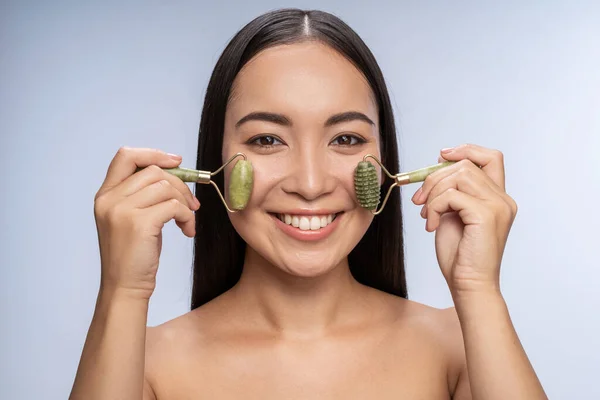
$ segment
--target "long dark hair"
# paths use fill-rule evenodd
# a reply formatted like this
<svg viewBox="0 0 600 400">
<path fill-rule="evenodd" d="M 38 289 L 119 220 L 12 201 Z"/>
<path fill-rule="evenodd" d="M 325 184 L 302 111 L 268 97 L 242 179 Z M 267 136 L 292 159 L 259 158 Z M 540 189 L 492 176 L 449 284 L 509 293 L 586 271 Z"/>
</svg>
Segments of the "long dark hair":
<svg viewBox="0 0 600 400">
<path fill-rule="evenodd" d="M 336 16 L 322 11 L 305 11 L 297 9 L 281 9 L 261 15 L 242 28 L 228 44 L 217 62 L 208 85 L 201 117 L 196 165 L 198 169 L 214 171 L 222 165 L 222 151 L 225 113 L 234 80 L 244 65 L 261 51 L 273 46 L 290 44 L 312 40 L 326 44 L 344 56 L 362 72 L 374 93 L 378 108 L 380 128 L 382 162 L 390 169 L 399 168 L 396 132 L 393 113 L 383 75 L 374 57 L 366 45 L 352 29 Z M 234 229 L 218 196 L 210 185 L 196 184 L 196 193 L 203 207 L 196 214 L 196 234 L 194 242 L 194 263 L 191 308 L 195 309 L 213 299 L 233 287 L 240 278 L 243 266 L 246 244 Z M 398 296 L 407 297 L 404 262 L 403 229 L 400 194 L 396 188 L 391 196 L 383 212 L 376 217 L 359 243 L 349 255 L 349 263 L 352 274 L 361 283 Z M 219 187 L 223 189 L 223 175 L 219 174 L 214 178 Z"/>
</svg>

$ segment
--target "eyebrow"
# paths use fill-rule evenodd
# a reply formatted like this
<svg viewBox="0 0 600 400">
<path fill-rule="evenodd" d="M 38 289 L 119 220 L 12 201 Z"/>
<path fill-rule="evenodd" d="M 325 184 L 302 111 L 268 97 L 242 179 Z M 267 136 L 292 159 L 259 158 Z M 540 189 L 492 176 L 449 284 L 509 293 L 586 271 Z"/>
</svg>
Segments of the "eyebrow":
<svg viewBox="0 0 600 400">
<path fill-rule="evenodd" d="M 376 124 L 372 120 L 363 113 L 355 111 L 348 111 L 350 112 L 345 112 L 333 115 L 325 122 L 325 127 L 329 127 L 340 123 L 353 121 L 357 120 L 366 122 L 373 126 Z"/>
<path fill-rule="evenodd" d="M 253 112 L 245 116 L 238 121 L 235 126 L 238 128 L 243 124 L 250 121 L 262 121 L 269 122 L 283 126 L 292 126 L 292 123 L 290 119 L 284 115 L 275 113 L 258 111 L 260 112 Z M 340 113 L 331 116 L 325 123 L 324 127 L 329 127 L 338 124 L 357 120 L 366 122 L 374 126 L 375 124 L 372 120 L 363 113 L 355 111 L 350 111 L 346 112 Z"/>
<path fill-rule="evenodd" d="M 292 124 L 290 120 L 285 116 L 281 114 L 272 113 L 268 112 L 252 112 L 239 120 L 236 124 L 236 128 L 247 122 L 252 121 L 264 121 L 273 123 L 284 126 L 291 126 Z"/>
</svg>

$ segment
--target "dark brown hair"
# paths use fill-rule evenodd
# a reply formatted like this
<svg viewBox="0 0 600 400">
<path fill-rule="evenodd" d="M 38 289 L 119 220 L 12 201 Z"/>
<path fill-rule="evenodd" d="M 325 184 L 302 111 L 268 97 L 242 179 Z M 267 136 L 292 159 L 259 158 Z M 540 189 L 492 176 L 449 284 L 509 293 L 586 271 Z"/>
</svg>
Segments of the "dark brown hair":
<svg viewBox="0 0 600 400">
<path fill-rule="evenodd" d="M 261 51 L 277 45 L 286 45 L 312 40 L 326 44 L 348 59 L 366 78 L 374 94 L 378 108 L 380 128 L 382 162 L 390 169 L 399 168 L 396 132 L 393 112 L 383 75 L 372 53 L 358 35 L 346 24 L 336 16 L 322 11 L 305 11 L 297 9 L 281 9 L 261 15 L 242 28 L 229 42 L 216 64 L 208 85 L 201 117 L 196 168 L 213 171 L 222 165 L 222 153 L 225 113 L 234 80 L 244 65 Z M 194 259 L 191 309 L 197 308 L 233 287 L 240 278 L 243 266 L 246 244 L 234 229 L 218 196 L 210 185 L 196 184 L 196 193 L 203 207 L 196 214 L 197 233 L 194 242 Z M 349 263 L 352 274 L 361 283 L 398 296 L 407 297 L 404 262 L 403 229 L 400 194 L 398 190 L 394 190 L 383 212 L 376 217 L 361 240 L 349 255 Z M 223 174 L 217 174 L 214 181 L 223 189 Z"/>
</svg>

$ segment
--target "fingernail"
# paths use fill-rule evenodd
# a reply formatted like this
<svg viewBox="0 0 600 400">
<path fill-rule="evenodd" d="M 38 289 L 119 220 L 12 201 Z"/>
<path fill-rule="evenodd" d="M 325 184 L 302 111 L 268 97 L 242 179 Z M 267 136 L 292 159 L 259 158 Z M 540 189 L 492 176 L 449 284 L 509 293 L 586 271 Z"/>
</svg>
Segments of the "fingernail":
<svg viewBox="0 0 600 400">
<path fill-rule="evenodd" d="M 442 150 L 441 148 L 441 153 L 446 154 L 447 154 L 453 151 L 455 149 L 451 148 L 443 148 Z"/>
<path fill-rule="evenodd" d="M 420 214 L 422 218 L 425 218 L 426 214 L 426 208 L 427 206 L 426 205 L 422 207 Z"/>
<path fill-rule="evenodd" d="M 179 155 L 174 154 L 170 153 L 167 153 L 167 154 L 171 159 L 176 160 L 180 160 L 182 157 Z"/>
<path fill-rule="evenodd" d="M 200 204 L 199 200 L 195 197 L 194 196 L 194 200 L 197 207 L 198 209 L 200 206 Z"/>
</svg>

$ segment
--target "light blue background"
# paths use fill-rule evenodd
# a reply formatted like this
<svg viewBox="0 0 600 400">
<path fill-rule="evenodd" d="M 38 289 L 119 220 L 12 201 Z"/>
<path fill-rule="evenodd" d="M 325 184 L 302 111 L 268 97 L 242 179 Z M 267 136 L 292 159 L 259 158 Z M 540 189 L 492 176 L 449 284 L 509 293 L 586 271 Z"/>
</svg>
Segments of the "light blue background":
<svg viewBox="0 0 600 400">
<path fill-rule="evenodd" d="M 551 399 L 599 399 L 600 348 L 598 234 L 600 118 L 600 5 L 593 1 L 465 2 L 431 1 L 414 2 L 262 1 L 250 2 L 118 1 L 3 1 L 0 8 L 0 168 L 2 172 L 0 204 L 0 238 L 1 370 L 0 399 L 65 399 L 69 392 L 94 306 L 99 278 L 99 260 L 92 199 L 103 179 L 108 163 L 120 145 L 155 147 L 184 155 L 184 165 L 194 166 L 199 118 L 205 87 L 217 57 L 235 32 L 259 13 L 284 6 L 322 9 L 338 14 L 360 34 L 376 55 L 388 82 L 398 119 L 403 169 L 418 168 L 436 161 L 439 148 L 472 141 L 505 152 L 508 190 L 521 207 L 503 261 L 502 288 L 520 337 Z M 192 244 L 172 223 L 166 227 L 158 286 L 150 305 L 149 324 L 155 325 L 187 311 L 189 302 Z M 404 190 L 408 279 L 411 298 L 437 307 L 451 306 L 451 300 L 434 258 L 433 236 L 425 231 L 416 207 L 407 201 L 417 187 Z"/>
</svg>

